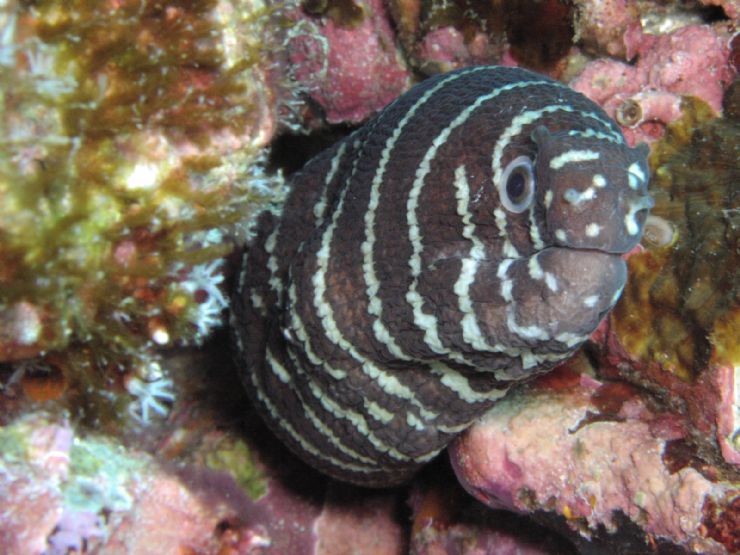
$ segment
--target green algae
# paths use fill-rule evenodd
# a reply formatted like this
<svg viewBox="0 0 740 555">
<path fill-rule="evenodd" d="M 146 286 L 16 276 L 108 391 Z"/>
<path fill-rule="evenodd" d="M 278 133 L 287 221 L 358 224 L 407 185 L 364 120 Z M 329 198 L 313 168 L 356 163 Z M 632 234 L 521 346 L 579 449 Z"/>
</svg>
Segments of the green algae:
<svg viewBox="0 0 740 555">
<path fill-rule="evenodd" d="M 230 12 L 214 0 L 193 0 L 168 4 L 146 0 L 116 2 L 40 0 L 32 3 L 8 3 L 0 13 L 0 138 L 0 313 L 12 314 L 19 303 L 29 303 L 42 327 L 28 346 L 11 337 L 0 349 L 5 361 L 26 358 L 31 353 L 52 353 L 68 380 L 79 384 L 77 400 L 81 404 L 89 391 L 115 384 L 115 375 L 144 363 L 159 344 L 200 343 L 219 322 L 226 300 L 218 290 L 223 266 L 211 265 L 230 252 L 244 231 L 239 225 L 271 200 L 281 183 L 269 180 L 260 170 L 259 136 L 265 110 L 259 64 L 269 63 L 272 44 L 268 34 L 271 9 L 235 1 Z M 223 147 L 222 140 L 240 143 L 239 148 Z M 238 48 L 223 37 L 239 36 Z M 196 274 L 208 282 L 193 283 Z"/>
<path fill-rule="evenodd" d="M 26 442 L 26 437 L 22 429 L 16 425 L 14 426 L 0 426 L 0 464 L 11 464 L 23 462 L 27 459 L 28 453 L 28 446 Z"/>
<path fill-rule="evenodd" d="M 650 160 L 654 172 L 650 188 L 657 202 L 651 213 L 669 222 L 676 230 L 677 239 L 662 246 L 652 248 L 628 259 L 630 278 L 623 297 L 614 312 L 613 321 L 620 339 L 632 354 L 643 360 L 658 363 L 666 370 L 688 382 L 698 379 L 713 356 L 720 356 L 722 362 L 735 364 L 739 362 L 736 334 L 726 332 L 735 327 L 740 317 L 740 200 L 737 193 L 737 184 L 740 180 L 737 158 L 740 151 L 740 119 L 730 110 L 720 119 L 700 99 L 688 98 L 683 103 L 684 117 L 669 126 L 665 137 L 654 146 Z M 725 100 L 726 104 L 740 94 L 740 86 L 736 85 L 729 90 Z"/>
<path fill-rule="evenodd" d="M 70 451 L 69 476 L 62 486 L 62 490 L 65 508 L 96 513 L 102 510 L 120 511 L 130 509 L 134 502 L 128 490 L 130 483 L 147 466 L 144 462 L 130 457 L 122 446 L 114 444 L 100 438 L 75 438 Z"/>
<path fill-rule="evenodd" d="M 206 454 L 205 461 L 206 466 L 214 470 L 226 472 L 231 475 L 239 486 L 252 500 L 258 500 L 267 493 L 267 485 L 265 477 L 255 461 L 254 457 L 246 443 L 241 440 L 222 439 L 216 446 Z"/>
</svg>

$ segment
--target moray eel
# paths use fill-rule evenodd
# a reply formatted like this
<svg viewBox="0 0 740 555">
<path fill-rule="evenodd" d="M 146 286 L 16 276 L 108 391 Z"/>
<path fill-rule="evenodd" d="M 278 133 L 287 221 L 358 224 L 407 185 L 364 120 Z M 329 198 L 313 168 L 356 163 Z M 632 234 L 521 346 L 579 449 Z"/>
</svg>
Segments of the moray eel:
<svg viewBox="0 0 740 555">
<path fill-rule="evenodd" d="M 394 101 L 368 123 L 309 162 L 291 181 L 291 191 L 279 216 L 267 211 L 258 217 L 255 234 L 246 251 L 232 302 L 231 327 L 237 362 L 250 398 L 273 432 L 299 456 L 319 470 L 338 479 L 367 486 L 382 487 L 403 482 L 492 406 L 514 384 L 541 374 L 571 355 L 589 336 L 616 302 L 626 282 L 626 267 L 620 255 L 637 245 L 652 201 L 648 193 L 647 145 L 629 148 L 616 124 L 593 102 L 556 81 L 520 68 L 471 67 L 427 79 Z"/>
</svg>

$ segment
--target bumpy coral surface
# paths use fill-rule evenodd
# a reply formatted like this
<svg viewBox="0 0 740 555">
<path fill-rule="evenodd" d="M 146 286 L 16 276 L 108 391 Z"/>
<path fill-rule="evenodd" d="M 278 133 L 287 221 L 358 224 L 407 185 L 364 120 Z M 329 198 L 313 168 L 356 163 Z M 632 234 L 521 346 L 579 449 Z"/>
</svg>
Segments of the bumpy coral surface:
<svg viewBox="0 0 740 555">
<path fill-rule="evenodd" d="M 611 552 L 624 547 L 617 518 L 619 511 L 644 531 L 645 546 L 652 540 L 679 545 L 694 552 L 709 553 L 732 553 L 737 545 L 717 542 L 709 531 L 705 509 L 708 504 L 723 506 L 726 517 L 732 519 L 732 504 L 740 490 L 729 483 L 715 483 L 690 466 L 674 470 L 664 460 L 667 443 L 681 435 L 680 423 L 670 414 L 653 412 L 639 394 L 628 390 L 621 404 L 613 401 L 619 398 L 615 391 L 606 391 L 610 386 L 582 375 L 568 375 L 569 369 L 560 369 L 561 374 L 542 380 L 539 385 L 508 397 L 457 442 L 451 450 L 451 457 L 459 478 L 470 493 L 488 505 L 526 512 L 553 511 L 563 516 L 574 533 L 603 541 Z M 603 396 L 613 402 L 607 411 L 601 403 Z M 602 537 L 601 526 L 614 536 Z M 558 380 L 567 387 L 558 390 Z"/>
<path fill-rule="evenodd" d="M 381 0 L 363 0 L 353 5 L 352 17 L 341 17 L 344 12 L 331 9 L 331 4 L 326 2 L 326 10 L 314 10 L 315 13 L 296 12 L 297 20 L 291 30 L 288 43 L 290 63 L 295 65 L 292 71 L 295 78 L 304 84 L 310 97 L 322 107 L 328 123 L 359 123 L 404 92 L 410 86 L 410 75 L 405 63 L 396 50 L 396 39 Z"/>
<path fill-rule="evenodd" d="M 453 484 L 454 478 L 444 469 L 434 469 L 435 482 L 421 480 L 413 486 L 409 502 L 413 512 L 413 523 L 411 533 L 411 553 L 422 555 L 456 555 L 475 554 L 498 555 L 543 555 L 556 553 L 560 555 L 576 555 L 575 548 L 557 534 L 535 524 L 531 520 L 503 511 L 493 511 L 471 498 L 459 485 Z"/>
<path fill-rule="evenodd" d="M 625 58 L 627 50 L 625 35 L 630 31 L 640 28 L 640 14 L 635 3 L 628 0 L 576 0 L 575 34 L 583 44 L 586 50 L 598 53 L 603 53 L 616 58 Z"/>
<path fill-rule="evenodd" d="M 720 111 L 724 91 L 731 83 L 735 73 L 730 61 L 729 34 L 726 29 L 718 29 L 708 25 L 687 25 L 667 34 L 655 35 L 642 32 L 639 26 L 625 37 L 626 57 L 631 58 L 637 56 L 637 63 L 633 65 L 612 59 L 599 59 L 588 64 L 571 85 L 600 104 L 624 128 L 627 139 L 632 143 L 640 141 L 652 141 L 662 136 L 666 125 L 681 117 L 681 100 L 684 95 L 697 96 L 709 104 L 716 112 Z"/>
<path fill-rule="evenodd" d="M 478 2 L 467 0 L 438 1 L 394 0 L 389 4 L 405 54 L 416 68 L 426 73 L 446 71 L 467 65 L 488 64 L 521 65 L 549 73 L 557 73 L 559 64 L 571 49 L 574 36 L 572 21 L 574 14 L 572 5 L 554 0 L 537 1 L 529 0 L 516 0 L 504 2 Z"/>
</svg>

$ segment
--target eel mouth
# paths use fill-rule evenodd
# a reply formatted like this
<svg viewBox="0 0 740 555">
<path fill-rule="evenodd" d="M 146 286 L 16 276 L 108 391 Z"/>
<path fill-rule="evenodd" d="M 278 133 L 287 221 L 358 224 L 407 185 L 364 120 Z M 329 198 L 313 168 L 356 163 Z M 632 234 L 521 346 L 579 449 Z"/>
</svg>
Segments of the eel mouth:
<svg viewBox="0 0 740 555">
<path fill-rule="evenodd" d="M 562 303 L 564 312 L 571 305 L 579 303 L 600 321 L 617 301 L 626 283 L 627 277 L 627 267 L 622 253 L 614 253 L 599 249 L 560 247 L 555 246 L 542 249 L 537 255 L 537 261 L 544 275 L 550 274 L 555 277 L 553 296 L 556 303 Z"/>
<path fill-rule="evenodd" d="M 582 247 L 562 245 L 563 246 L 556 246 L 553 248 L 571 249 L 580 252 L 597 256 L 604 256 L 617 257 L 621 258 L 634 247 L 632 247 L 626 251 L 619 249 L 611 249 L 595 247 Z"/>
</svg>

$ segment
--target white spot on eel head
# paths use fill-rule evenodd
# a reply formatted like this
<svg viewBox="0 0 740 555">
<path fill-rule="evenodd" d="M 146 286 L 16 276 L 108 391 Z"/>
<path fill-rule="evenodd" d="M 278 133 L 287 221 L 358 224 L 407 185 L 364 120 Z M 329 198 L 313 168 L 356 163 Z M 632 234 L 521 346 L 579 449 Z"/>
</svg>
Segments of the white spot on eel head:
<svg viewBox="0 0 740 555">
<path fill-rule="evenodd" d="M 587 236 L 593 238 L 598 236 L 602 227 L 598 223 L 592 222 L 587 225 L 585 229 L 585 232 Z"/>
<path fill-rule="evenodd" d="M 628 176 L 628 183 L 630 188 L 634 190 L 638 190 L 640 186 L 644 184 L 647 178 L 641 167 L 639 163 L 634 162 L 627 168 Z"/>
<path fill-rule="evenodd" d="M 566 241 L 567 237 L 566 232 L 562 229 L 557 229 L 555 232 L 555 236 L 559 241 L 564 242 Z"/>
<path fill-rule="evenodd" d="M 585 297 L 583 303 L 586 307 L 591 308 L 595 306 L 599 299 L 599 295 L 592 295 Z"/>
<path fill-rule="evenodd" d="M 536 255 L 529 258 L 528 264 L 528 268 L 530 276 L 534 279 L 538 280 L 543 279 L 544 275 L 543 269 L 540 265 Z"/>
<path fill-rule="evenodd" d="M 557 292 L 558 288 L 558 284 L 557 279 L 554 274 L 549 272 L 545 272 L 545 281 L 549 289 L 554 292 Z"/>
<path fill-rule="evenodd" d="M 610 301 L 610 306 L 615 304 L 619 299 L 623 290 L 623 287 L 617 290 Z"/>
<path fill-rule="evenodd" d="M 600 188 L 605 188 L 607 185 L 607 181 L 605 177 L 601 174 L 595 174 L 592 179 L 592 183 L 595 187 Z"/>
<path fill-rule="evenodd" d="M 593 187 L 589 187 L 582 192 L 580 192 L 572 188 L 568 189 L 564 192 L 563 197 L 565 201 L 571 204 L 578 205 L 585 201 L 593 200 L 596 197 L 596 193 Z"/>
<path fill-rule="evenodd" d="M 639 231 L 639 227 L 634 217 L 635 213 L 631 210 L 624 216 L 624 221 L 626 230 L 629 235 L 636 235 Z"/>
</svg>

